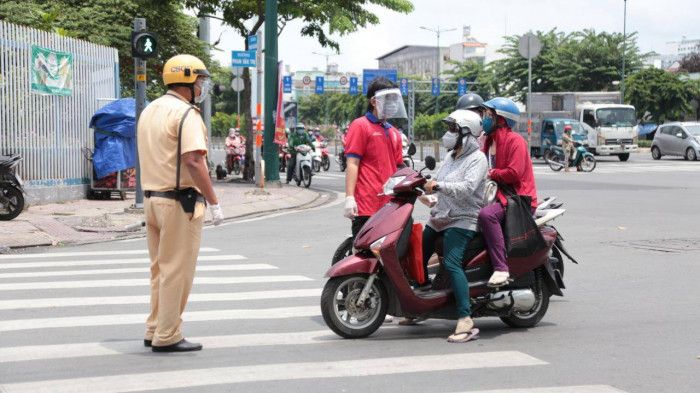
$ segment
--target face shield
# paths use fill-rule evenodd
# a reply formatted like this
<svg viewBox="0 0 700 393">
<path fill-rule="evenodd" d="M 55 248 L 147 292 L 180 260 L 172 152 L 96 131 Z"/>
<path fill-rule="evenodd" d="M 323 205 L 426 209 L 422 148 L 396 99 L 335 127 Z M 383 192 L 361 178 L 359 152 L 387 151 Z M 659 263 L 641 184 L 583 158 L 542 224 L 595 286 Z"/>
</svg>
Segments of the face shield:
<svg viewBox="0 0 700 393">
<path fill-rule="evenodd" d="M 206 100 L 206 99 L 210 92 L 211 88 L 211 82 L 210 78 L 206 77 L 204 78 L 200 78 L 201 82 L 196 82 L 199 84 L 200 90 L 200 94 L 196 97 L 195 98 L 195 103 L 201 103 Z"/>
<path fill-rule="evenodd" d="M 400 118 L 407 118 L 407 115 L 403 100 L 399 89 L 388 89 L 377 92 L 374 97 L 377 115 L 380 120 L 384 120 Z"/>
</svg>

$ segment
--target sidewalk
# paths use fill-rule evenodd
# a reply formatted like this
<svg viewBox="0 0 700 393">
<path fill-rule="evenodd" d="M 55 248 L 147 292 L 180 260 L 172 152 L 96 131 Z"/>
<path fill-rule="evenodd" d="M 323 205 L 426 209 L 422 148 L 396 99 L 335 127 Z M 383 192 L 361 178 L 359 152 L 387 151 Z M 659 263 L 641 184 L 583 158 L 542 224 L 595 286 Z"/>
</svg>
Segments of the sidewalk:
<svg viewBox="0 0 700 393">
<path fill-rule="evenodd" d="M 133 228 L 134 224 L 143 222 L 143 213 L 131 210 L 134 200 L 134 193 L 129 193 L 126 200 L 83 200 L 35 206 L 30 207 L 12 221 L 0 221 L 0 254 L 7 252 L 9 248 L 16 248 L 78 244 L 144 236 L 146 230 L 141 227 Z M 301 207 L 316 201 L 322 196 L 317 192 L 293 186 L 273 187 L 260 190 L 252 184 L 217 181 L 214 186 L 226 219 Z M 208 211 L 205 220 L 210 220 Z"/>
</svg>

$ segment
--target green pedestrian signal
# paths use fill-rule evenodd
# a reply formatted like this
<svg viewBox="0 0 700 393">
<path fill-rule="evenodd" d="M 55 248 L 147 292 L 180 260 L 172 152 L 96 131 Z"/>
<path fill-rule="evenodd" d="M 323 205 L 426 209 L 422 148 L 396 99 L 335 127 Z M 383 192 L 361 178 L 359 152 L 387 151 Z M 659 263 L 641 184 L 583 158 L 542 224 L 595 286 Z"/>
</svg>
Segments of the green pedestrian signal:
<svg viewBox="0 0 700 393">
<path fill-rule="evenodd" d="M 150 32 L 132 32 L 132 57 L 136 58 L 145 59 L 156 56 L 158 47 L 157 39 L 155 34 Z"/>
</svg>

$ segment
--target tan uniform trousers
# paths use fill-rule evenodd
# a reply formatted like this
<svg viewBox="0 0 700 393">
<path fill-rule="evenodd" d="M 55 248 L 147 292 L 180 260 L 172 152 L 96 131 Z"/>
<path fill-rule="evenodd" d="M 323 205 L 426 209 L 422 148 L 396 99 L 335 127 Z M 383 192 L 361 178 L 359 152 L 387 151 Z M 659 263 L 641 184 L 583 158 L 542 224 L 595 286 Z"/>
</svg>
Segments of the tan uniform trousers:
<svg viewBox="0 0 700 393">
<path fill-rule="evenodd" d="M 152 345 L 157 346 L 171 345 L 182 340 L 181 325 L 182 321 L 181 316 L 185 308 L 192 285 L 200 246 L 205 207 L 203 203 L 197 203 L 194 214 L 185 213 L 177 200 L 157 197 L 145 198 L 144 207 L 146 219 L 147 238 L 150 259 L 151 313 L 147 319 L 145 339 L 152 340 Z"/>
</svg>

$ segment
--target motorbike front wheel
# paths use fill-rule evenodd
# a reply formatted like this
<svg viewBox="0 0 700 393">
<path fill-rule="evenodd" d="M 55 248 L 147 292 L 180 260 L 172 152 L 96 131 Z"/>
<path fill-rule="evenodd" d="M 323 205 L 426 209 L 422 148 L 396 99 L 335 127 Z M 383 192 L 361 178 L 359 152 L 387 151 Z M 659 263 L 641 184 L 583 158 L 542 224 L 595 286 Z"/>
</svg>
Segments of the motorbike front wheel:
<svg viewBox="0 0 700 393">
<path fill-rule="evenodd" d="M 519 311 L 513 311 L 510 315 L 499 318 L 507 325 L 514 328 L 528 328 L 533 327 L 539 323 L 546 313 L 549 305 L 550 293 L 548 288 L 544 280 L 543 274 L 548 274 L 540 268 L 535 271 L 536 277 L 534 284 L 529 288 L 534 292 L 535 298 L 535 303 L 532 309 L 523 312 Z"/>
<path fill-rule="evenodd" d="M 307 166 L 306 166 L 302 168 L 303 176 L 303 180 L 304 186 L 305 188 L 309 188 L 311 184 L 311 180 L 312 174 L 311 170 L 312 169 Z"/>
<path fill-rule="evenodd" d="M 548 151 L 545 155 L 544 157 L 546 162 L 549 166 L 551 170 L 556 171 L 560 171 L 564 168 L 564 164 L 562 159 L 561 159 L 559 155 L 551 151 Z"/>
<path fill-rule="evenodd" d="M 594 157 L 591 155 L 588 155 L 584 156 L 580 164 L 579 165 L 580 169 L 584 172 L 591 172 L 595 169 L 596 165 L 596 161 Z"/>
<path fill-rule="evenodd" d="M 9 186 L 5 188 L 0 188 L 0 210 L 0 220 L 7 221 L 14 219 L 23 211 L 25 202 L 23 194 L 20 190 L 13 186 Z"/>
<path fill-rule="evenodd" d="M 341 337 L 353 339 L 366 337 L 372 334 L 383 324 L 388 309 L 388 295 L 379 279 L 374 280 L 368 295 L 364 302 L 358 305 L 357 302 L 368 279 L 366 273 L 347 276 L 331 278 L 324 287 L 321 299 L 321 310 L 325 322 L 330 329 Z"/>
<path fill-rule="evenodd" d="M 325 171 L 329 171 L 330 167 L 330 160 L 328 156 L 324 156 L 322 160 L 322 169 Z"/>
<path fill-rule="evenodd" d="M 316 160 L 314 160 L 312 161 L 313 169 L 315 172 L 320 172 L 321 168 L 321 162 Z"/>
</svg>

